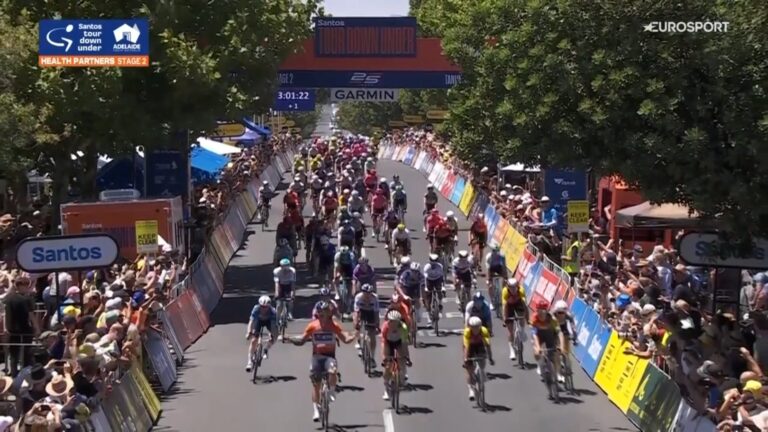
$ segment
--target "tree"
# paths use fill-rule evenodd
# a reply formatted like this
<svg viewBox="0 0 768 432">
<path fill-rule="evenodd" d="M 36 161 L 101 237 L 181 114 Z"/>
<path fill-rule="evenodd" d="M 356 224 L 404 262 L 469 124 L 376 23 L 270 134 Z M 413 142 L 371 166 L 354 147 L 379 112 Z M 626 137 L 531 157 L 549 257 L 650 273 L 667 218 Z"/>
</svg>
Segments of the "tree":
<svg viewBox="0 0 768 432">
<path fill-rule="evenodd" d="M 595 168 L 601 174 L 619 174 L 654 201 L 687 204 L 707 217 L 719 217 L 725 229 L 743 235 L 768 235 L 768 173 L 761 162 L 768 153 L 768 95 L 764 92 L 768 81 L 768 32 L 768 4 L 754 0 L 735 2 L 698 0 L 676 3 L 645 1 L 564 1 L 484 0 L 473 3 L 473 8 L 450 9 L 456 0 L 424 0 L 422 21 L 438 28 L 449 56 L 463 68 L 463 83 L 451 93 L 451 115 L 448 126 L 459 156 L 480 163 L 494 154 L 504 162 Z M 643 31 L 650 21 L 704 21 L 708 20 L 730 21 L 731 27 L 728 33 L 696 33 L 668 34 Z"/>
<path fill-rule="evenodd" d="M 349 131 L 356 134 L 372 135 L 372 127 L 377 127 L 384 128 L 388 126 L 389 121 L 396 120 L 402 121 L 403 112 L 398 103 L 353 102 L 344 102 L 339 105 L 339 109 L 337 115 L 339 128 Z"/>
<path fill-rule="evenodd" d="M 52 16 L 75 17 L 126 17 L 147 16 L 150 23 L 150 67 L 138 69 L 100 68 L 81 69 L 67 68 L 37 69 L 36 50 L 27 51 L 12 63 L 2 65 L 15 72 L 8 90 L 18 103 L 48 109 L 42 123 L 55 137 L 56 144 L 40 150 L 55 161 L 54 181 L 58 188 L 56 198 L 64 196 L 72 174 L 80 171 L 77 180 L 86 196 L 91 192 L 99 153 L 116 155 L 132 153 L 134 146 L 187 148 L 186 131 L 194 133 L 212 130 L 218 121 L 267 112 L 277 85 L 277 71 L 280 63 L 310 32 L 310 18 L 318 10 L 316 1 L 277 0 L 268 2 L 255 2 L 244 0 L 227 0 L 216 2 L 161 2 L 141 6 L 113 0 L 52 3 L 42 0 L 6 0 L 0 4 L 0 15 L 14 18 L 0 33 L 2 40 L 11 40 L 16 32 L 32 31 L 36 36 L 36 22 Z M 69 155 L 79 150 L 85 154 L 73 165 Z"/>
</svg>

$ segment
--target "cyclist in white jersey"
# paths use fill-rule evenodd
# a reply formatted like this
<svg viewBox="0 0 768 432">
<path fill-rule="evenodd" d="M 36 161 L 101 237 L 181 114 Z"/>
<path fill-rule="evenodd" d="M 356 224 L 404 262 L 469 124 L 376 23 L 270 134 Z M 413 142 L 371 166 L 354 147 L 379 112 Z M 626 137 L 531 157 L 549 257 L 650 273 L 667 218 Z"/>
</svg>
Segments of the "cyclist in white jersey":
<svg viewBox="0 0 768 432">
<path fill-rule="evenodd" d="M 425 264 L 423 271 L 424 273 L 426 291 L 425 293 L 424 304 L 425 308 L 430 309 L 433 294 L 436 294 L 440 297 L 439 310 L 442 311 L 442 299 L 444 291 L 444 269 L 442 265 L 439 261 L 439 256 L 436 254 L 429 254 L 430 263 Z M 430 319 L 428 315 L 428 322 Z"/>
<path fill-rule="evenodd" d="M 457 293 L 461 286 L 461 284 L 464 284 L 471 289 L 472 282 L 474 278 L 473 262 L 466 250 L 462 250 L 458 252 L 458 256 L 452 261 L 452 269 L 454 281 L 454 288 Z M 457 294 L 456 302 L 459 304 L 460 300 Z"/>
<path fill-rule="evenodd" d="M 295 295 L 293 291 L 293 287 L 296 281 L 296 272 L 295 268 L 291 266 L 290 260 L 284 258 L 280 262 L 280 266 L 273 270 L 273 276 L 275 291 L 275 301 L 281 300 L 291 300 L 286 303 L 288 310 L 288 319 L 293 321 L 292 310 L 292 301 Z"/>
<path fill-rule="evenodd" d="M 362 198 L 357 190 L 351 191 L 351 196 L 347 204 L 348 209 L 352 213 L 364 213 L 366 201 Z"/>
<path fill-rule="evenodd" d="M 390 247 L 393 252 L 393 256 L 397 249 L 400 244 L 404 247 L 404 251 L 403 255 L 406 256 L 410 254 L 411 247 L 410 236 L 410 232 L 403 223 L 400 223 L 394 231 L 393 229 L 391 238 Z"/>
<path fill-rule="evenodd" d="M 375 367 L 375 356 L 376 334 L 379 327 L 379 314 L 380 306 L 378 297 L 373 291 L 372 285 L 368 284 L 363 284 L 359 293 L 355 296 L 354 303 L 354 313 L 353 320 L 355 328 L 358 332 L 367 330 L 369 338 L 369 348 L 371 355 L 372 363 L 371 367 Z M 358 351 L 358 355 L 362 356 L 361 346 L 360 344 L 361 338 L 358 338 L 355 346 Z"/>
</svg>

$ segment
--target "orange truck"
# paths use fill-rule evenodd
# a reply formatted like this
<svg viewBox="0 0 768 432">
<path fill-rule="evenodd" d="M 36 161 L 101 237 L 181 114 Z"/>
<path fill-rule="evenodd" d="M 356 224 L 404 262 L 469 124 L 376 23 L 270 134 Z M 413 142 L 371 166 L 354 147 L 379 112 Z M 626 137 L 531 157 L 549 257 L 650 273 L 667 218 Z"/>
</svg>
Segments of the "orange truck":
<svg viewBox="0 0 768 432">
<path fill-rule="evenodd" d="M 182 199 L 178 196 L 171 198 L 91 202 L 87 203 L 67 203 L 61 205 L 61 222 L 63 235 L 69 235 L 95 233 L 108 233 L 116 239 L 120 247 L 121 257 L 127 260 L 134 260 L 141 249 L 149 254 L 146 243 L 154 244 L 154 238 L 161 237 L 156 241 L 162 244 L 163 240 L 174 249 L 183 253 L 185 249 Z"/>
</svg>

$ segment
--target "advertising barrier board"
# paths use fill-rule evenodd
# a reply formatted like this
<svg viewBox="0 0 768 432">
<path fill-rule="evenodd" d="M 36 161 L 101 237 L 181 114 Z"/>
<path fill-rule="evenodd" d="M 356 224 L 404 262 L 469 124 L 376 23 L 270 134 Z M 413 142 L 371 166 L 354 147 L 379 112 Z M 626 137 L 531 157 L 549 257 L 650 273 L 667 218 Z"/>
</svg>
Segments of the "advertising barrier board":
<svg viewBox="0 0 768 432">
<path fill-rule="evenodd" d="M 144 346 L 154 370 L 160 382 L 162 388 L 164 392 L 168 392 L 177 380 L 177 374 L 176 365 L 172 357 L 164 338 L 160 333 L 150 327 L 145 334 Z"/>
<path fill-rule="evenodd" d="M 629 419 L 642 430 L 653 431 L 671 431 L 681 400 L 680 392 L 675 383 L 654 365 L 649 365 L 646 370 L 626 413 Z"/>
</svg>

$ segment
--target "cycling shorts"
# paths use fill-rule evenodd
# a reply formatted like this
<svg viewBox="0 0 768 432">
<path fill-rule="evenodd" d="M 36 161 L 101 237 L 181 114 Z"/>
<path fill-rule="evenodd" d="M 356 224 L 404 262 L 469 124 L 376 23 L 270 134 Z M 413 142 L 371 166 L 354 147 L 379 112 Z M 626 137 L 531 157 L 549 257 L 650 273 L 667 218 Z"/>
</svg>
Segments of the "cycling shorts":
<svg viewBox="0 0 768 432">
<path fill-rule="evenodd" d="M 403 290 L 405 294 L 413 299 L 417 299 L 420 298 L 421 291 L 421 287 L 417 284 L 418 285 L 407 286 L 403 286 Z"/>
<path fill-rule="evenodd" d="M 445 278 L 440 278 L 433 280 L 427 279 L 426 283 L 426 287 L 428 291 L 436 291 L 441 289 L 443 285 L 444 279 Z"/>
<path fill-rule="evenodd" d="M 278 287 L 278 293 L 276 300 L 279 299 L 287 299 L 291 298 L 292 291 L 293 285 L 292 283 L 284 284 L 280 283 Z"/>
<path fill-rule="evenodd" d="M 324 374 L 330 373 L 338 365 L 334 355 L 327 355 L 313 354 L 311 359 L 310 372 L 313 382 L 319 382 Z"/>
<path fill-rule="evenodd" d="M 383 215 L 386 211 L 387 210 L 386 206 L 378 208 L 373 208 L 373 212 L 372 212 L 374 216 L 379 216 Z"/>
<path fill-rule="evenodd" d="M 353 268 L 352 264 L 339 264 L 339 273 L 343 276 L 351 279 L 353 276 L 353 272 L 354 268 Z"/>
<path fill-rule="evenodd" d="M 477 241 L 480 247 L 483 248 L 487 245 L 487 233 L 483 232 L 485 233 L 473 233 L 475 241 Z"/>
<path fill-rule="evenodd" d="M 400 197 L 395 197 L 393 201 L 393 208 L 397 209 L 406 207 L 406 198 Z"/>
<path fill-rule="evenodd" d="M 506 321 L 515 321 L 516 317 L 524 317 L 526 312 L 526 305 L 521 299 L 514 303 L 508 303 L 505 305 L 506 313 L 507 317 L 508 317 Z"/>
<path fill-rule="evenodd" d="M 387 339 L 386 341 L 385 339 L 385 350 L 384 357 L 393 357 L 395 352 L 399 350 L 401 346 L 403 341 L 402 339 L 395 341 L 391 341 Z"/>
<path fill-rule="evenodd" d="M 364 324 L 376 324 L 378 318 L 376 312 L 373 310 L 361 310 L 359 311 L 360 315 L 360 322 Z"/>
<path fill-rule="evenodd" d="M 467 351 L 467 358 L 487 358 L 487 353 L 485 345 L 481 342 L 482 343 L 473 343 L 468 346 Z"/>
<path fill-rule="evenodd" d="M 263 320 L 259 319 L 255 324 L 255 328 L 251 335 L 258 337 L 261 333 L 263 328 L 266 328 L 271 334 L 276 332 L 276 325 L 272 319 Z"/>
<path fill-rule="evenodd" d="M 472 275 L 470 271 L 464 271 L 466 272 L 458 273 L 456 274 L 458 281 L 462 283 L 467 286 L 471 287 L 472 281 Z"/>
<path fill-rule="evenodd" d="M 427 212 L 429 212 L 436 207 L 436 203 L 425 203 L 425 207 Z"/>
<path fill-rule="evenodd" d="M 506 275 L 506 269 L 504 265 L 493 265 L 488 268 L 488 272 L 489 276 L 493 277 L 494 276 L 502 276 Z"/>
</svg>

